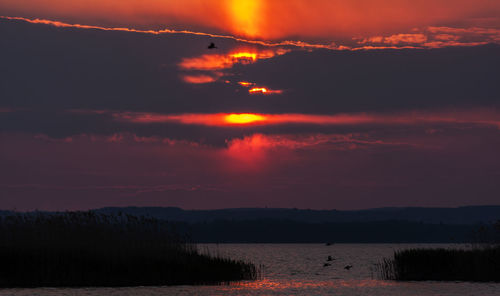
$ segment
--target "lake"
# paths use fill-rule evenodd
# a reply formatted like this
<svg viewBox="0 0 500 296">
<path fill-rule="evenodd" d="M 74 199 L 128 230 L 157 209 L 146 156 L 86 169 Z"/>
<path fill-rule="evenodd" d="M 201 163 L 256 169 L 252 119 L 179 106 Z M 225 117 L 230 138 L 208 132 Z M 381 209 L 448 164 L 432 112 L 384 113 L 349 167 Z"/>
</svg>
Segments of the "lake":
<svg viewBox="0 0 500 296">
<path fill-rule="evenodd" d="M 17 296 L 37 295 L 60 296 L 64 295 L 89 296 L 118 295 L 122 296 L 165 295 L 329 295 L 379 295 L 383 296 L 400 295 L 410 296 L 415 295 L 451 296 L 462 295 L 500 295 L 500 283 L 436 282 L 396 282 L 379 280 L 373 266 L 385 257 L 391 257 L 395 250 L 413 247 L 468 247 L 463 245 L 375 244 L 336 244 L 329 246 L 321 244 L 209 244 L 198 246 L 203 251 L 239 259 L 243 259 L 263 266 L 263 276 L 261 280 L 220 286 L 187 286 L 163 287 L 106 288 L 58 289 L 8 289 L 0 290 L 0 296 L 8 295 Z M 335 259 L 327 262 L 328 255 Z M 352 265 L 351 269 L 345 270 L 346 265 Z M 331 266 L 323 266 L 328 262 Z"/>
</svg>

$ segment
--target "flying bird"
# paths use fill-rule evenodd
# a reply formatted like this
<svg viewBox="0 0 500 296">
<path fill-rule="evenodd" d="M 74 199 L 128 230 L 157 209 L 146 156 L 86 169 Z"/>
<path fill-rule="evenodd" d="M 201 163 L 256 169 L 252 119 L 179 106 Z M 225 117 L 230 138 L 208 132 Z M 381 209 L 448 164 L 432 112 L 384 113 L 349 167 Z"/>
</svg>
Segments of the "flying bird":
<svg viewBox="0 0 500 296">
<path fill-rule="evenodd" d="M 208 49 L 217 49 L 217 48 L 213 42 L 209 44 L 211 45 L 208 46 Z"/>
</svg>

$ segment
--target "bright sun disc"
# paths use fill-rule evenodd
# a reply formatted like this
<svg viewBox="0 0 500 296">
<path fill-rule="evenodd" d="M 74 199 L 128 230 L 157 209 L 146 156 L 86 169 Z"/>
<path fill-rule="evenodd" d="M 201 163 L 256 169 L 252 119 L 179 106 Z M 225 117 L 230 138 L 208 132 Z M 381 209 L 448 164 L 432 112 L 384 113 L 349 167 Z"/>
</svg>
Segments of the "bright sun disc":
<svg viewBox="0 0 500 296">
<path fill-rule="evenodd" d="M 266 120 L 264 116 L 256 114 L 230 114 L 225 116 L 225 120 L 227 123 L 234 124 L 248 124 Z"/>
<path fill-rule="evenodd" d="M 244 52 L 240 52 L 232 54 L 229 56 L 236 59 L 246 59 L 254 61 L 256 61 L 258 57 L 256 53 Z"/>
</svg>

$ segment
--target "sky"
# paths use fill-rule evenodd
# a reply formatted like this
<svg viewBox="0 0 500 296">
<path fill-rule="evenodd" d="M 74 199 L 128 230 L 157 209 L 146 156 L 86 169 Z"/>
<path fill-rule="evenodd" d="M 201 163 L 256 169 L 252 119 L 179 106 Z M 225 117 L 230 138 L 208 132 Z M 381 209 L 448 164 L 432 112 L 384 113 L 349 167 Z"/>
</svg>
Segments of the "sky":
<svg viewBox="0 0 500 296">
<path fill-rule="evenodd" d="M 250 0 L 161 0 L 0 0 L 0 210 L 80 210 L 110 206 L 174 206 L 189 209 L 268 207 L 328 209 L 356 209 L 411 206 L 442 207 L 500 204 L 500 156 L 500 2 L 493 0 Z"/>
</svg>

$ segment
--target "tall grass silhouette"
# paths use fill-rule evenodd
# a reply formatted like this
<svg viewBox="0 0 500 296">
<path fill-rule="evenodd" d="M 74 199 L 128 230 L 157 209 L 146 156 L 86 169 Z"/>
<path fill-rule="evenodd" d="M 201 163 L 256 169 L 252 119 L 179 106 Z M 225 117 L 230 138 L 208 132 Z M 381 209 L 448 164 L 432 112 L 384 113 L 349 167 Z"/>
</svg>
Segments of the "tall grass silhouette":
<svg viewBox="0 0 500 296">
<path fill-rule="evenodd" d="M 410 249 L 395 252 L 393 259 L 386 259 L 381 263 L 379 267 L 382 278 L 390 280 L 407 281 L 463 281 L 486 282 L 500 282 L 500 248 L 497 247 L 465 250 L 451 249 Z"/>
<path fill-rule="evenodd" d="M 198 252 L 197 245 L 189 243 L 186 238 L 178 234 L 175 224 L 150 218 L 119 214 L 115 215 L 97 214 L 93 212 L 69 212 L 61 214 L 31 213 L 0 217 L 0 287 L 63 287 L 104 286 L 108 287 L 127 286 L 173 285 L 188 284 L 196 285 L 205 284 L 219 284 L 242 280 L 252 280 L 259 277 L 259 272 L 253 264 Z"/>
<path fill-rule="evenodd" d="M 493 224 L 479 227 L 479 229 L 473 233 L 473 243 L 470 248 L 464 248 L 460 249 L 454 248 L 447 249 L 443 248 L 426 249 L 422 248 L 402 250 L 395 252 L 393 258 L 383 260 L 377 267 L 378 273 L 382 278 L 387 280 L 410 281 L 462 281 L 485 282 L 500 282 L 500 221 Z"/>
</svg>

